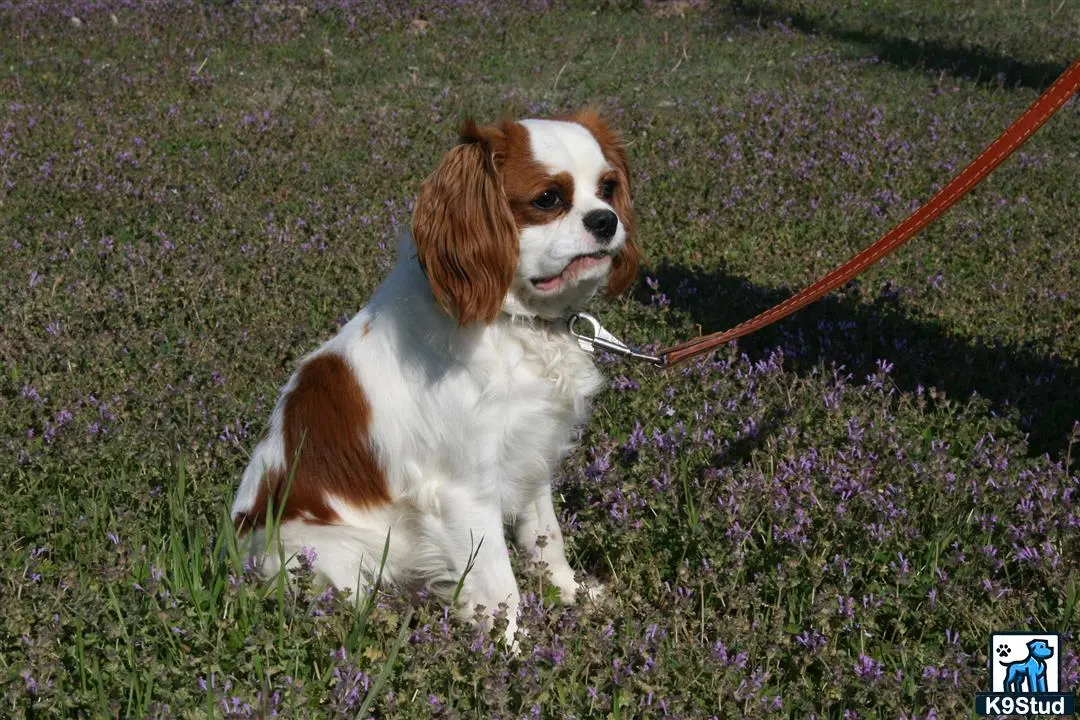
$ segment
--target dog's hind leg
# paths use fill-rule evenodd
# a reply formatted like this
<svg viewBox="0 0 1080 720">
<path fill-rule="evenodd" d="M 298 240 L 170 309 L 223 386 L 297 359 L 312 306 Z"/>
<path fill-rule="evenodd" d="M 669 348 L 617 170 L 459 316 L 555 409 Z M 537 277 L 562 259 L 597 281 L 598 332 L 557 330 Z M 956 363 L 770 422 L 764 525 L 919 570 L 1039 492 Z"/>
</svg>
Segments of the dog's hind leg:
<svg viewBox="0 0 1080 720">
<path fill-rule="evenodd" d="M 1020 681 L 1019 678 L 1018 667 L 1013 663 L 1002 663 L 1006 668 L 1006 675 L 1003 690 L 1008 693 L 1016 693 L 1020 692 L 1018 685 Z"/>
</svg>

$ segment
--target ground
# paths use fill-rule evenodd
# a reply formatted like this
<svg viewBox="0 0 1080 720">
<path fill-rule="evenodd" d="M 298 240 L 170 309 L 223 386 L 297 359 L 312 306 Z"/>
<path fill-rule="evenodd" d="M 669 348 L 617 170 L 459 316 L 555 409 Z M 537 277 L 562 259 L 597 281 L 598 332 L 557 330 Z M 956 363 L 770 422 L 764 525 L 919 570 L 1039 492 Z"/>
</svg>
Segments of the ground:
<svg viewBox="0 0 1080 720">
<path fill-rule="evenodd" d="M 235 560 L 226 512 L 241 471 L 294 364 L 358 309 L 384 275 L 422 179 L 449 146 L 461 119 L 557 113 L 596 103 L 628 139 L 646 268 L 628 297 L 593 308 L 618 336 L 650 348 L 736 323 L 809 282 L 887 230 L 973 158 L 1072 61 L 1080 45 L 1080 6 L 1068 0 L 627 2 L 389 4 L 324 0 L 313 4 L 44 2 L 7 4 L 0 14 L 0 308 L 0 468 L 5 490 L 0 523 L 0 672 L 5 684 L 0 715 L 15 717 L 330 717 L 647 717 L 952 718 L 970 715 L 976 692 L 988 689 L 988 633 L 1031 628 L 1063 631 L 1062 686 L 1075 689 L 1080 673 L 1075 636 L 1080 564 L 1080 325 L 1080 101 L 1074 100 L 989 180 L 902 251 L 812 308 L 683 370 L 663 371 L 602 357 L 612 384 L 555 483 L 573 564 L 608 584 L 607 598 L 590 608 L 554 609 L 542 575 L 521 576 L 526 599 L 520 655 L 513 657 L 429 599 L 386 597 L 357 609 L 318 588 L 261 583 Z"/>
</svg>

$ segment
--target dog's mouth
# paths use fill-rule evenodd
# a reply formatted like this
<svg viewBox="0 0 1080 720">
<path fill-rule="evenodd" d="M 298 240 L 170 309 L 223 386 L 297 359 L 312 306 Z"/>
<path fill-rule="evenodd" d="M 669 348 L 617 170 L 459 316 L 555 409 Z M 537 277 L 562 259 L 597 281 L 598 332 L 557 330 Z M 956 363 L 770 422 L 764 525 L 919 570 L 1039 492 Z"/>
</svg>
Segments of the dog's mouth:
<svg viewBox="0 0 1080 720">
<path fill-rule="evenodd" d="M 584 272 L 600 265 L 610 262 L 611 256 L 607 251 L 603 250 L 592 253 L 579 255 L 569 262 L 559 274 L 548 277 L 532 278 L 531 282 L 536 289 L 545 292 L 550 292 L 559 288 L 565 284 L 576 279 Z"/>
</svg>

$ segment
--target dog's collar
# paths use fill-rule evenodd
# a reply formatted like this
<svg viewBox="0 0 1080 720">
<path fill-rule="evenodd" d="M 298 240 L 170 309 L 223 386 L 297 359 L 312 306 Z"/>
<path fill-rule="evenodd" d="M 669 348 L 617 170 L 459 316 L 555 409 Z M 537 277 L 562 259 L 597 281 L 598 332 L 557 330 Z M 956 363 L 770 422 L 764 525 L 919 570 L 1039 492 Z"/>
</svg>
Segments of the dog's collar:
<svg viewBox="0 0 1080 720">
<path fill-rule="evenodd" d="M 626 344 L 605 328 L 595 316 L 582 310 L 564 317 L 552 319 L 539 316 L 510 315 L 511 323 L 524 326 L 545 327 L 556 333 L 568 333 L 584 351 L 593 354 L 598 349 L 614 354 L 660 366 L 666 364 L 663 358 L 638 351 Z"/>
</svg>

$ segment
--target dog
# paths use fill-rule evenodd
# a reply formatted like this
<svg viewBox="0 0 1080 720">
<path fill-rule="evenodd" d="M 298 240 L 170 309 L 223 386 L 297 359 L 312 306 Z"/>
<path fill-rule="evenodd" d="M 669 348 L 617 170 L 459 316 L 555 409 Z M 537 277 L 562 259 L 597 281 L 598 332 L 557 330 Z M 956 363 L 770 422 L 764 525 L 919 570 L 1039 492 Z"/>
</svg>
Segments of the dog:
<svg viewBox="0 0 1080 720">
<path fill-rule="evenodd" d="M 569 335 L 564 318 L 602 293 L 614 299 L 628 289 L 640 268 L 627 151 L 617 132 L 594 110 L 544 119 L 506 120 L 482 126 L 470 119 L 462 124 L 458 141 L 421 185 L 410 228 L 401 238 L 393 268 L 366 305 L 331 338 L 301 360 L 280 393 L 265 436 L 257 443 L 231 506 L 232 522 L 265 573 L 275 573 L 304 553 L 317 576 L 349 594 L 360 593 L 377 576 L 394 584 L 421 583 L 466 616 L 487 618 L 505 604 L 508 642 L 514 642 L 519 594 L 504 532 L 507 526 L 531 559 L 545 562 L 563 603 L 599 595 L 603 587 L 591 579 L 580 582 L 567 560 L 552 496 L 552 475 L 590 414 L 590 401 L 606 384 L 591 356 Z"/>
<path fill-rule="evenodd" d="M 1046 640 L 1036 639 L 1027 642 L 1028 656 L 1023 660 L 1011 662 L 1000 662 L 1007 670 L 1004 686 L 1004 691 L 1010 693 L 1022 693 L 1027 682 L 1027 693 L 1047 693 L 1047 667 L 1046 660 L 1053 657 L 1053 648 L 1049 647 Z"/>
</svg>

